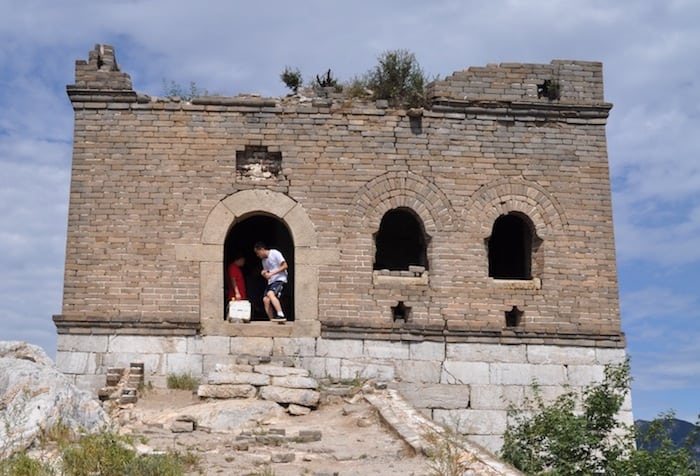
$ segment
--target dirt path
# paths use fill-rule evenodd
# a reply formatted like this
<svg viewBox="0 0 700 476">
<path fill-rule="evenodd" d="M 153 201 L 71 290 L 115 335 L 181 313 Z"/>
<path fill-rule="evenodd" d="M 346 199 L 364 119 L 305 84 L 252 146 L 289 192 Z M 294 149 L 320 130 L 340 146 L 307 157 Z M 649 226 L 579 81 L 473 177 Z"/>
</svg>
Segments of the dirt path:
<svg viewBox="0 0 700 476">
<path fill-rule="evenodd" d="M 155 450 L 176 450 L 182 453 L 190 451 L 200 457 L 200 474 L 297 476 L 302 475 L 328 476 L 335 475 L 425 475 L 430 473 L 427 458 L 422 455 L 415 455 L 412 449 L 380 421 L 375 409 L 358 394 L 353 397 L 325 396 L 319 408 L 304 416 L 289 416 L 280 405 L 258 400 L 234 400 L 200 401 L 192 392 L 156 389 L 147 391 L 133 407 L 120 410 L 124 432 L 146 437 L 146 447 Z M 176 419 L 185 416 L 198 423 L 194 431 L 172 432 L 173 424 L 187 428 L 188 422 L 175 423 Z"/>
</svg>

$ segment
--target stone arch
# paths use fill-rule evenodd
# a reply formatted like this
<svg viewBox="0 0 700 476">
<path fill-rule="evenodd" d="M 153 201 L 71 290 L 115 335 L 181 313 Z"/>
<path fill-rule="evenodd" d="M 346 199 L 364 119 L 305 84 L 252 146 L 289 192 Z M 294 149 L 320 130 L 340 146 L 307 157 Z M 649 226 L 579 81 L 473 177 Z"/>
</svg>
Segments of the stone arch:
<svg viewBox="0 0 700 476">
<path fill-rule="evenodd" d="M 554 233 L 564 231 L 568 228 L 568 221 L 563 208 L 553 196 L 543 187 L 537 183 L 520 178 L 514 179 L 505 178 L 483 186 L 474 193 L 464 209 L 462 219 L 466 226 L 478 231 L 482 238 L 486 238 L 490 235 L 493 224 L 499 216 L 514 212 L 519 212 L 527 216 L 532 222 L 535 228 L 535 232 L 538 237 L 544 239 Z"/>
<path fill-rule="evenodd" d="M 394 209 L 407 208 L 412 210 L 420 218 L 427 233 L 432 234 L 451 229 L 454 224 L 454 215 L 451 203 L 447 196 L 433 183 L 420 176 L 407 172 L 388 172 L 368 182 L 360 188 L 353 199 L 354 207 L 349 219 L 363 227 L 376 230 L 387 211 Z"/>
<path fill-rule="evenodd" d="M 337 250 L 322 250 L 317 247 L 317 236 L 315 227 L 302 205 L 284 194 L 267 190 L 244 190 L 228 196 L 216 204 L 211 210 L 204 224 L 198 246 L 182 247 L 178 255 L 178 259 L 200 262 L 200 317 L 202 333 L 206 335 L 224 334 L 229 331 L 221 320 L 220 295 L 223 284 L 223 276 L 221 270 L 223 265 L 225 240 L 230 229 L 239 221 L 254 214 L 263 214 L 276 218 L 287 227 L 292 238 L 294 248 L 296 285 L 294 289 L 294 312 L 296 319 L 290 335 L 320 335 L 320 325 L 318 318 L 318 266 L 337 261 Z"/>
<path fill-rule="evenodd" d="M 230 195 L 218 203 L 210 212 L 203 228 L 201 238 L 201 244 L 214 244 L 223 246 L 227 233 L 236 220 L 252 213 L 264 213 L 275 217 L 287 225 L 292 236 L 296 247 L 311 247 L 316 246 L 317 242 L 315 227 L 301 205 L 286 195 L 268 190 L 245 190 Z"/>
</svg>

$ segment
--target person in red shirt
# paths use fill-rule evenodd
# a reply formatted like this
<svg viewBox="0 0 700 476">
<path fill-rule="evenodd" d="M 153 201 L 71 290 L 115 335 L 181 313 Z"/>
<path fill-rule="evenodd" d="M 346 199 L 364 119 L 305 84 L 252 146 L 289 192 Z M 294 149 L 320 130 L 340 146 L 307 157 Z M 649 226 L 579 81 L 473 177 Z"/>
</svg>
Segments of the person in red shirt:
<svg viewBox="0 0 700 476">
<path fill-rule="evenodd" d="M 227 295 L 229 301 L 232 297 L 238 300 L 247 300 L 246 286 L 242 268 L 245 264 L 245 257 L 241 256 L 236 256 L 232 262 L 229 265 L 227 269 L 228 286 Z"/>
</svg>

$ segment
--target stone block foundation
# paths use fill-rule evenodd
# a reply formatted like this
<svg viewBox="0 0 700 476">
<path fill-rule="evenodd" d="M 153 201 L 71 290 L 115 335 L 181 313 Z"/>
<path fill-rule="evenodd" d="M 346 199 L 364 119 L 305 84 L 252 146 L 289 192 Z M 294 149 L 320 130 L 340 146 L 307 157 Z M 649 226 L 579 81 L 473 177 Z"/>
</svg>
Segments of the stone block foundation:
<svg viewBox="0 0 700 476">
<path fill-rule="evenodd" d="M 509 405 L 518 403 L 531 393 L 531 384 L 536 380 L 545 399 L 552 400 L 569 388 L 576 390 L 601 380 L 605 364 L 625 362 L 625 349 L 547 345 L 513 345 L 473 343 L 398 342 L 356 339 L 265 337 L 207 337 L 101 336 L 60 334 L 58 338 L 57 366 L 81 388 L 95 392 L 103 385 L 109 367 L 127 366 L 136 361 L 144 363 L 145 382 L 164 387 L 167 375 L 185 373 L 202 379 L 217 365 L 234 363 L 237 356 L 243 355 L 265 357 L 274 360 L 292 360 L 297 367 L 307 369 L 313 377 L 341 380 L 379 380 L 389 382 L 414 407 L 438 422 L 446 424 L 493 452 L 500 450 Z M 631 399 L 627 399 L 620 417 L 627 423 L 632 423 Z M 90 349 L 76 354 L 75 349 Z"/>
</svg>

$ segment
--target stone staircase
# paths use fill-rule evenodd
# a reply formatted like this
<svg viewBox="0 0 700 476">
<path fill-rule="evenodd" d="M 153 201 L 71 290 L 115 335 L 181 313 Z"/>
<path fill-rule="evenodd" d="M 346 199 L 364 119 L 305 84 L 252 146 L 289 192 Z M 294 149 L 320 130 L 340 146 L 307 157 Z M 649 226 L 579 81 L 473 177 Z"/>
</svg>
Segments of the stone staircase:
<svg viewBox="0 0 700 476">
<path fill-rule="evenodd" d="M 201 398 L 214 398 L 218 399 L 237 398 L 258 398 L 279 403 L 290 415 L 305 415 L 318 406 L 320 399 L 317 380 L 311 377 L 308 370 L 296 368 L 291 362 L 285 360 L 274 362 L 266 359 L 261 361 L 259 357 L 250 357 L 242 356 L 237 359 L 237 364 L 216 364 L 214 371 L 209 373 L 204 384 L 199 385 L 197 395 Z"/>
</svg>

